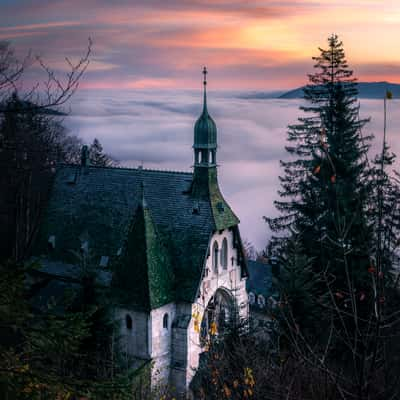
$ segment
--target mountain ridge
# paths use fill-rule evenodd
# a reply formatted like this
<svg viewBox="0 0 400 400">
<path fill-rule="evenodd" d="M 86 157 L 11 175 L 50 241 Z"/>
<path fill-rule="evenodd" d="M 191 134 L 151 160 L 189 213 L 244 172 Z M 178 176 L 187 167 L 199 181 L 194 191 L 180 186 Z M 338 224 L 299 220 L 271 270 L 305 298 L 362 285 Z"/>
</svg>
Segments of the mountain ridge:
<svg viewBox="0 0 400 400">
<path fill-rule="evenodd" d="M 387 90 L 391 91 L 394 99 L 400 98 L 400 84 L 383 81 L 378 81 L 376 82 L 358 82 L 358 89 L 359 93 L 357 97 L 367 99 L 383 99 Z M 287 91 L 282 90 L 266 91 L 255 91 L 242 93 L 236 97 L 242 99 L 256 100 L 279 99 L 299 99 L 303 98 L 303 88 L 306 86 L 303 86 Z"/>
<path fill-rule="evenodd" d="M 391 91 L 394 98 L 400 98 L 400 84 L 392 83 L 385 81 L 381 81 L 377 82 L 358 82 L 358 98 L 375 99 L 383 99 L 385 96 L 387 90 Z M 298 99 L 304 97 L 303 90 L 305 86 L 297 88 L 281 94 L 278 98 L 281 99 Z"/>
</svg>

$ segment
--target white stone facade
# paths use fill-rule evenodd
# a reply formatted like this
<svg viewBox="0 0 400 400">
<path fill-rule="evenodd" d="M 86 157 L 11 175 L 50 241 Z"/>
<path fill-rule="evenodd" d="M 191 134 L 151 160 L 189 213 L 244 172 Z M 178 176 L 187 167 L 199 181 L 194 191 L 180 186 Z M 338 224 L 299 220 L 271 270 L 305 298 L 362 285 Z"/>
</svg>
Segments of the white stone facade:
<svg viewBox="0 0 400 400">
<path fill-rule="evenodd" d="M 218 290 L 222 290 L 232 297 L 236 311 L 241 319 L 247 320 L 249 314 L 248 298 L 246 290 L 246 278 L 242 276 L 241 266 L 238 263 L 238 250 L 234 246 L 234 235 L 232 230 L 226 229 L 221 232 L 216 232 L 210 240 L 208 256 L 206 260 L 206 270 L 199 287 L 199 295 L 196 303 L 192 304 L 192 317 L 198 314 L 198 318 L 201 322 L 204 317 L 204 313 L 211 299 Z M 201 347 L 200 340 L 200 335 L 198 331 L 195 327 L 195 318 L 192 318 L 188 328 L 190 345 L 188 351 L 187 386 L 189 384 L 199 363 L 199 354 L 205 350 Z M 221 251 L 224 239 L 227 241 L 227 264 L 225 268 L 221 263 Z M 218 268 L 213 265 L 213 249 L 216 242 L 218 246 L 218 253 L 219 257 Z"/>
<path fill-rule="evenodd" d="M 178 393 L 186 392 L 198 366 L 200 353 L 204 351 L 201 343 L 199 328 L 208 304 L 217 291 L 222 293 L 231 299 L 234 308 L 240 318 L 247 320 L 249 311 L 246 287 L 246 280 L 238 263 L 238 250 L 234 245 L 234 232 L 230 228 L 214 233 L 209 242 L 209 250 L 206 257 L 202 280 L 199 284 L 197 298 L 195 303 L 171 303 L 146 313 L 120 309 L 115 316 L 120 320 L 122 345 L 130 356 L 140 359 L 151 359 L 153 363 L 152 378 L 152 386 L 167 384 Z M 126 318 L 128 314 L 132 319 L 132 329 L 126 327 Z M 216 265 L 216 255 L 219 260 Z M 223 250 L 226 245 L 226 251 Z"/>
</svg>

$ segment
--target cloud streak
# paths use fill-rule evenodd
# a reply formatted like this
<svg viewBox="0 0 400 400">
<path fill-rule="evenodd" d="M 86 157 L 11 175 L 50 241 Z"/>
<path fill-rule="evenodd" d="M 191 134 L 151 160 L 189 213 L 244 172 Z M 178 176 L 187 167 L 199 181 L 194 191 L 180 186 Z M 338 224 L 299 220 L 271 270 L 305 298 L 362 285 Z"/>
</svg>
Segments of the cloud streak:
<svg viewBox="0 0 400 400">
<path fill-rule="evenodd" d="M 88 72 L 83 83 L 86 88 L 197 88 L 201 81 L 199 71 L 202 64 L 207 64 L 212 74 L 214 87 L 221 89 L 284 89 L 303 84 L 307 73 L 312 69 L 311 57 L 316 54 L 318 46 L 324 45 L 328 35 L 336 31 L 344 40 L 349 60 L 361 80 L 388 78 L 400 83 L 400 77 L 394 66 L 399 64 L 397 53 L 393 52 L 400 32 L 396 16 L 400 16 L 400 3 L 388 0 L 382 8 L 381 2 L 351 0 L 344 2 L 337 0 L 318 1 L 314 0 L 290 1 L 256 0 L 251 2 L 216 0 L 167 1 L 155 0 L 138 1 L 70 0 L 30 2 L 22 0 L 11 2 L 2 0 L 0 4 L 0 40 L 11 40 L 21 56 L 30 50 L 43 56 L 58 69 L 63 70 L 63 57 L 79 57 L 89 35 L 94 41 L 92 68 Z"/>
</svg>

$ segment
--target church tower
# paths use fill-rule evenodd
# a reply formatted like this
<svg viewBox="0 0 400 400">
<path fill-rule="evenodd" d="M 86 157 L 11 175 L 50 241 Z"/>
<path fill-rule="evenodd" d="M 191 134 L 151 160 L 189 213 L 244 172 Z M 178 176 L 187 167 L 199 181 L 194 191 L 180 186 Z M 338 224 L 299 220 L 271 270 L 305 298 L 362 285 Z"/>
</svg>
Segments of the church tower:
<svg viewBox="0 0 400 400">
<path fill-rule="evenodd" d="M 216 160 L 217 154 L 217 128 L 215 123 L 208 111 L 207 104 L 207 94 L 206 90 L 207 84 L 207 70 L 204 66 L 203 71 L 204 78 L 203 83 L 204 90 L 203 107 L 201 115 L 197 120 L 194 127 L 194 142 L 193 146 L 194 152 L 194 171 L 192 188 L 191 193 L 193 197 L 210 203 L 212 211 L 214 225 L 216 230 L 226 229 L 236 225 L 240 222 L 221 194 L 218 183 L 217 174 L 217 164 Z"/>
<path fill-rule="evenodd" d="M 194 161 L 195 171 L 204 168 L 212 168 L 216 167 L 217 136 L 217 129 L 214 121 L 208 112 L 207 105 L 207 96 L 206 89 L 207 81 L 206 77 L 208 72 L 205 66 L 203 69 L 204 81 L 203 79 L 204 93 L 203 108 L 201 116 L 196 121 L 194 129 Z"/>
</svg>

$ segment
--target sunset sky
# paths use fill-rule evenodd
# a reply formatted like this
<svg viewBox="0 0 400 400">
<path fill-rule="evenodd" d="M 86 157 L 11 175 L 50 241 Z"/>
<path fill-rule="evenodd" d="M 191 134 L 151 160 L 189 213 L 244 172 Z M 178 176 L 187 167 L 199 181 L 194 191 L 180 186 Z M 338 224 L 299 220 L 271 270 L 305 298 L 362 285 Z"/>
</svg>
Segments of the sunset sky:
<svg viewBox="0 0 400 400">
<path fill-rule="evenodd" d="M 399 48 L 400 26 L 400 0 L 294 0 L 290 1 L 232 0 L 112 0 L 0 0 L 0 40 L 9 40 L 21 56 L 31 50 L 33 54 L 40 54 L 55 69 L 65 69 L 64 58 L 83 55 L 89 35 L 94 41 L 91 65 L 82 85 L 87 88 L 123 89 L 128 88 L 183 89 L 199 87 L 199 70 L 205 63 L 212 74 L 212 84 L 214 89 L 253 90 L 265 90 L 286 89 L 303 84 L 312 68 L 312 56 L 317 54 L 317 46 L 325 46 L 327 37 L 332 33 L 338 33 L 344 43 L 347 57 L 358 78 L 363 81 L 382 80 L 400 82 L 400 53 Z"/>
</svg>

